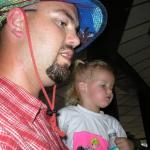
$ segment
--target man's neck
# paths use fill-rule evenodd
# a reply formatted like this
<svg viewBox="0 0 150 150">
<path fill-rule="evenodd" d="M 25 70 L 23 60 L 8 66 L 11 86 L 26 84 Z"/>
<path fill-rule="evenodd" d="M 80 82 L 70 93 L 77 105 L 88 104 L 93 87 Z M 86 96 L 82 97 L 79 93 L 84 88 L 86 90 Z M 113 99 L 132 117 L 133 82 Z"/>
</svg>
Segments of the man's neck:
<svg viewBox="0 0 150 150">
<path fill-rule="evenodd" d="M 0 75 L 1 77 L 5 77 L 6 78 L 12 82 L 23 88 L 32 95 L 36 97 L 38 97 L 40 89 L 40 87 L 38 83 L 34 83 L 32 79 L 32 82 L 23 75 L 19 73 L 16 73 L 16 71 L 14 75 L 12 71 L 11 73 L 6 72 L 8 73 L 4 72 L 1 72 L 3 70 L 0 70 Z"/>
</svg>

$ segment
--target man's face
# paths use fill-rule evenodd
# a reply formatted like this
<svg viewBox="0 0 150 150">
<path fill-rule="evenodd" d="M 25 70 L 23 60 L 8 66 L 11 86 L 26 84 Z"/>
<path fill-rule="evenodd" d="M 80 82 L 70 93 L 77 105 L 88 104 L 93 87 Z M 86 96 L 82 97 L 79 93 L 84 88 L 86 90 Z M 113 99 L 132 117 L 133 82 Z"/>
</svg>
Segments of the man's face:
<svg viewBox="0 0 150 150">
<path fill-rule="evenodd" d="M 28 18 L 29 28 L 35 57 L 41 79 L 43 81 L 44 85 L 50 85 L 50 80 L 48 84 L 48 77 L 55 82 L 66 79 L 69 73 L 69 66 L 70 66 L 74 51 L 74 48 L 78 46 L 80 43 L 80 41 L 77 35 L 76 30 L 79 24 L 78 19 L 77 11 L 74 5 L 62 2 L 50 1 L 52 2 L 41 2 L 37 4 L 36 3 L 36 7 L 37 11 L 29 13 Z"/>
</svg>

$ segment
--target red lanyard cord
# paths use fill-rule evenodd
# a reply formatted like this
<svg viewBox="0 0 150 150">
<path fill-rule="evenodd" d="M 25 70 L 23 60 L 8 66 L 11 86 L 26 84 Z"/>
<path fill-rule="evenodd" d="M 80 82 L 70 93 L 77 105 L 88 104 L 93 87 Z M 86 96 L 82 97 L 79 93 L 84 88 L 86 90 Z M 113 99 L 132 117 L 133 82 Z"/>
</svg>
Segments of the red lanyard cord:
<svg viewBox="0 0 150 150">
<path fill-rule="evenodd" d="M 29 48 L 32 61 L 36 75 L 37 78 L 43 93 L 45 97 L 52 112 L 52 116 L 50 118 L 50 122 L 52 129 L 56 132 L 62 137 L 64 136 L 64 132 L 61 131 L 58 127 L 56 121 L 56 113 L 54 113 L 55 100 L 56 90 L 56 85 L 53 86 L 52 102 L 51 102 L 45 89 L 39 76 L 38 70 L 37 67 L 35 60 L 33 51 L 31 38 L 30 36 L 28 24 L 26 15 L 24 10 L 20 8 L 18 9 L 21 9 L 22 12 L 24 17 L 26 32 L 28 44 Z"/>
</svg>

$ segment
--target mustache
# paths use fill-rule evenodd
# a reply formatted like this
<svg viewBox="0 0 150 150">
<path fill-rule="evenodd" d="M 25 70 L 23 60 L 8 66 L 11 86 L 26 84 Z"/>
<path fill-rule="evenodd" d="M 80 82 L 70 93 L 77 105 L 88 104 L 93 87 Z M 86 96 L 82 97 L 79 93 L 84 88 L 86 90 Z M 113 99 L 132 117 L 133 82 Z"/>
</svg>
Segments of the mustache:
<svg viewBox="0 0 150 150">
<path fill-rule="evenodd" d="M 62 47 L 61 50 L 62 51 L 64 51 L 68 49 L 73 51 L 74 53 L 74 49 L 73 46 L 69 45 L 66 45 Z"/>
</svg>

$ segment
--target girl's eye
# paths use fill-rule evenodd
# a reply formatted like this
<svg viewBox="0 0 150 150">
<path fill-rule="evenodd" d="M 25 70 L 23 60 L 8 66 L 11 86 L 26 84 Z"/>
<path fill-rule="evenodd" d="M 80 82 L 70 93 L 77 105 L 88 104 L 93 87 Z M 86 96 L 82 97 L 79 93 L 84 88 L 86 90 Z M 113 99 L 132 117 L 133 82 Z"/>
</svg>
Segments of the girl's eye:
<svg viewBox="0 0 150 150">
<path fill-rule="evenodd" d="M 106 84 L 100 84 L 100 88 L 101 87 L 105 88 L 106 86 Z"/>
</svg>

